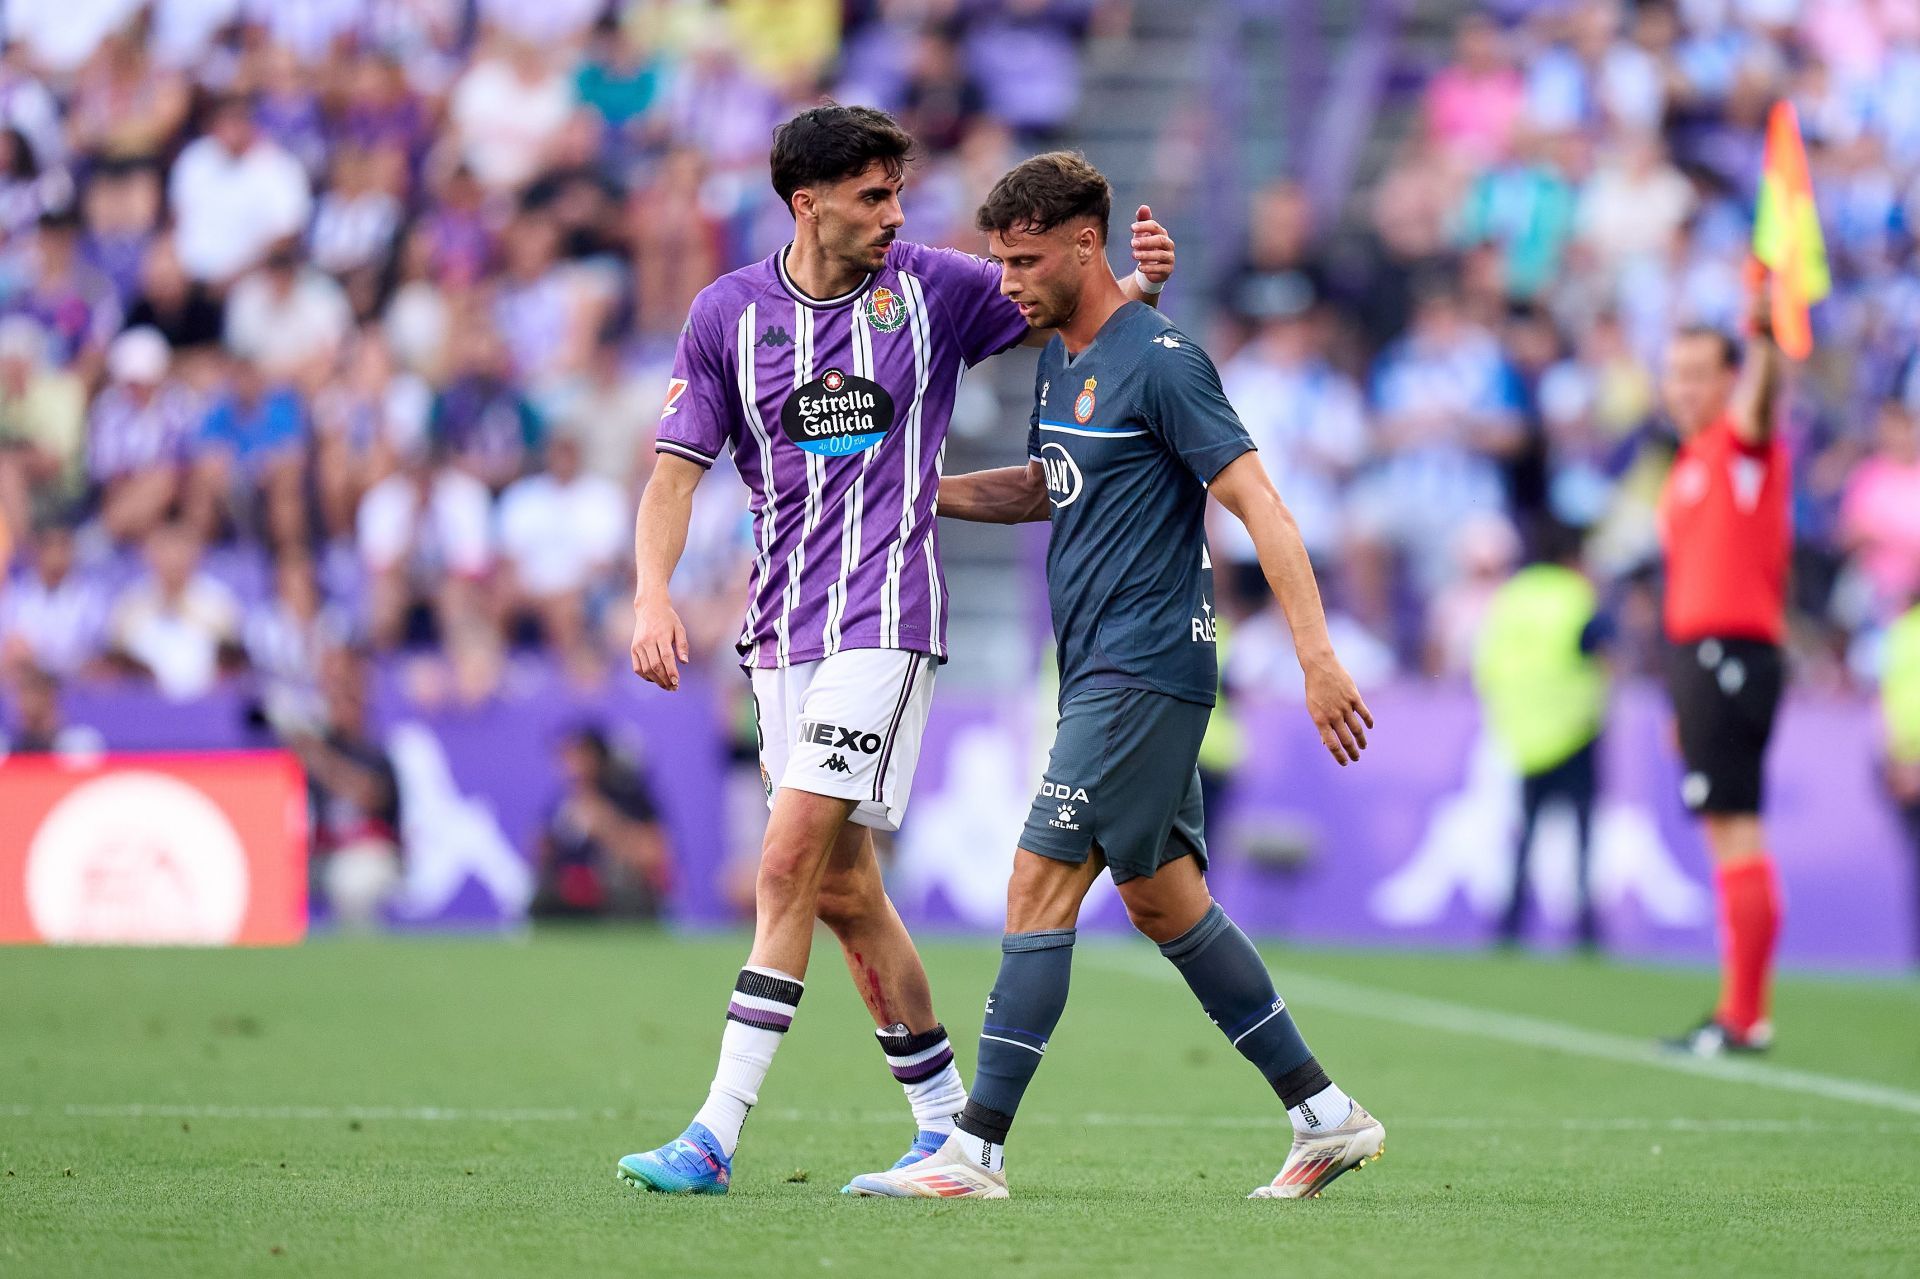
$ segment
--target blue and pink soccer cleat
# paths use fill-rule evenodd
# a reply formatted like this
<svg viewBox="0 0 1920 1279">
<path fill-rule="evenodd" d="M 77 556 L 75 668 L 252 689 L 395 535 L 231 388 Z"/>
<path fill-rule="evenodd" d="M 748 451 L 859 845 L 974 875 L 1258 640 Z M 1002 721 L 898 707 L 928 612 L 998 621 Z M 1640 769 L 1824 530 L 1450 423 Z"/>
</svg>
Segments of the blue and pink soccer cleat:
<svg viewBox="0 0 1920 1279">
<path fill-rule="evenodd" d="M 727 1194 L 730 1186 L 730 1160 L 712 1133 L 701 1123 L 693 1123 L 679 1139 L 654 1151 L 629 1155 L 619 1160 L 615 1176 L 620 1181 L 646 1191 L 675 1194 Z"/>
<path fill-rule="evenodd" d="M 948 1134 L 929 1130 L 921 1130 L 908 1150 L 891 1167 L 888 1171 L 896 1171 L 921 1162 L 937 1153 L 946 1142 Z M 854 1194 L 858 1193 L 853 1185 L 842 1186 L 841 1194 Z"/>
</svg>

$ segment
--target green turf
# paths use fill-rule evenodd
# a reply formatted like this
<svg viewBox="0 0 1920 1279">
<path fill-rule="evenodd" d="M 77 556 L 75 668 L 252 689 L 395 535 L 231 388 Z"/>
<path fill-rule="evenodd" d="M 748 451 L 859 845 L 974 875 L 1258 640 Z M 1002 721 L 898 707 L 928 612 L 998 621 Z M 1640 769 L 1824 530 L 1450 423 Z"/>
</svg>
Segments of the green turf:
<svg viewBox="0 0 1920 1279">
<path fill-rule="evenodd" d="M 1072 1003 L 1015 1130 L 1010 1204 L 848 1201 L 835 1193 L 847 1175 L 891 1162 L 909 1136 L 904 1108 L 833 953 L 822 945 L 807 1000 L 754 1116 L 728 1199 L 648 1198 L 615 1182 L 615 1158 L 673 1137 L 702 1097 L 741 940 L 582 932 L 510 944 L 476 941 L 330 942 L 270 952 L 0 951 L 0 1275 L 489 1275 L 1086 1274 L 1913 1274 L 1920 1245 L 1920 989 L 1914 983 L 1789 979 L 1778 997 L 1783 1043 L 1764 1068 L 1880 1084 L 1876 1105 L 1516 1044 L 1488 1010 L 1637 1038 L 1683 1024 L 1709 996 L 1704 974 L 1513 958 L 1271 950 L 1281 982 L 1321 1059 L 1389 1125 L 1388 1158 L 1308 1204 L 1245 1201 L 1276 1168 L 1287 1134 L 1273 1098 L 1146 945 L 1082 944 Z M 965 1062 L 998 957 L 990 941 L 930 943 L 928 964 Z M 1447 1005 L 1484 1010 L 1453 1030 Z"/>
</svg>

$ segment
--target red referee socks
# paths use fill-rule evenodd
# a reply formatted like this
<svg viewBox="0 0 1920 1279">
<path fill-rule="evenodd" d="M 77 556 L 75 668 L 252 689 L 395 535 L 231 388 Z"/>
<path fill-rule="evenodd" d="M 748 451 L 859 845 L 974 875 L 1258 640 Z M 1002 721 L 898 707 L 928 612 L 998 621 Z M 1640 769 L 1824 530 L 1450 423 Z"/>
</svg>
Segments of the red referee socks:
<svg viewBox="0 0 1920 1279">
<path fill-rule="evenodd" d="M 1780 919 L 1779 894 L 1771 857 L 1763 853 L 1751 858 L 1715 866 L 1721 916 L 1723 985 L 1716 1018 L 1723 1025 L 1743 1035 L 1767 1017 L 1771 968 Z"/>
</svg>

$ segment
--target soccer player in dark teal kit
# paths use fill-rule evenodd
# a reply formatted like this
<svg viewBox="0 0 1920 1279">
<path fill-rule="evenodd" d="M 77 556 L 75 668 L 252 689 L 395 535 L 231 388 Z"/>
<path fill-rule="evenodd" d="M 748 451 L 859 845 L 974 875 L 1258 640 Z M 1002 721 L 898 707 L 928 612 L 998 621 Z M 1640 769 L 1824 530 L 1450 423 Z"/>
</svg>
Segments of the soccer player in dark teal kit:
<svg viewBox="0 0 1920 1279">
<path fill-rule="evenodd" d="M 1055 743 L 1015 858 L 1001 971 L 987 1004 L 974 1087 L 948 1144 L 921 1164 L 854 1178 L 850 1193 L 893 1197 L 1007 1198 L 1003 1151 L 1015 1112 L 1066 1004 L 1075 928 L 1082 899 L 1102 869 L 1110 870 L 1132 920 L 1176 966 L 1216 1025 L 1274 1087 L 1296 1133 L 1276 1178 L 1251 1198 L 1306 1198 L 1382 1152 L 1384 1127 L 1335 1085 L 1307 1047 L 1253 946 L 1208 894 L 1197 758 L 1216 692 L 1215 622 L 1203 517 L 1209 492 L 1247 525 L 1266 575 L 1287 616 L 1304 674 L 1307 708 L 1338 763 L 1358 762 L 1373 718 L 1332 649 L 1307 552 L 1204 352 L 1156 310 L 1125 298 L 1105 258 L 1111 188 L 1080 156 L 1054 152 L 1025 162 L 1001 178 L 978 215 L 1010 297 L 1031 326 L 1059 330 L 1040 358 L 1027 466 L 942 479 L 939 514 L 989 523 L 1051 519 L 1047 572 L 1060 669 L 1060 714 Z"/>
</svg>

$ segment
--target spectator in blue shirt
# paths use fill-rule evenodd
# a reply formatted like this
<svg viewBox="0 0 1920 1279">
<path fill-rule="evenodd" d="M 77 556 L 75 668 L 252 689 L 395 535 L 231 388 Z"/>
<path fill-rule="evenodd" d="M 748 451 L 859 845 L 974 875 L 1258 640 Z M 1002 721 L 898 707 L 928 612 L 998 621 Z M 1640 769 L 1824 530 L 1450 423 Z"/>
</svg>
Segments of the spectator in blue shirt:
<svg viewBox="0 0 1920 1279">
<path fill-rule="evenodd" d="M 274 547 L 302 544 L 307 528 L 303 467 L 308 424 L 300 395 L 289 387 L 269 385 L 257 366 L 243 359 L 231 362 L 229 387 L 204 418 L 194 445 L 193 505 L 194 523 L 210 539 L 223 529 L 259 530 Z"/>
</svg>

